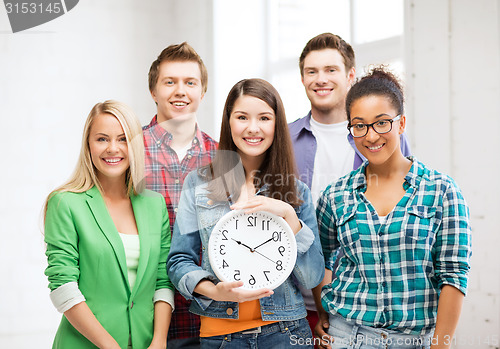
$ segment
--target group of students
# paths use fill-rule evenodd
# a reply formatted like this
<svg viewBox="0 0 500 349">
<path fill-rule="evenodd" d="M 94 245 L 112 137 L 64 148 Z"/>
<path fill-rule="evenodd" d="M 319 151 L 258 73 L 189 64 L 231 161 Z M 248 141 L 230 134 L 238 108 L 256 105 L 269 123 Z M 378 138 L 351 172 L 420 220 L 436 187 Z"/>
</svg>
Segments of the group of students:
<svg viewBox="0 0 500 349">
<path fill-rule="evenodd" d="M 78 164 L 70 180 L 49 194 L 45 208 L 45 235 L 50 297 L 56 308 L 64 314 L 52 348 L 167 348 L 262 348 L 315 347 L 332 348 L 448 348 L 458 321 L 470 266 L 471 242 L 468 207 L 453 179 L 425 166 L 411 155 L 406 137 L 403 89 L 395 76 L 384 68 L 375 68 L 355 83 L 355 62 L 352 47 L 338 36 L 327 32 L 310 39 L 298 60 L 302 81 L 312 107 L 307 116 L 288 125 L 279 92 L 263 79 L 245 79 L 235 84 L 229 93 L 223 111 L 219 144 L 198 128 L 195 115 L 207 88 L 207 71 L 199 55 L 186 43 L 168 46 L 151 65 L 148 84 L 158 112 L 149 125 L 142 128 L 128 106 L 114 100 L 96 104 L 86 120 Z M 266 211 L 283 218 L 293 231 L 297 245 L 296 265 L 289 277 L 277 289 L 242 290 L 241 282 L 219 281 L 208 260 L 208 240 L 217 222 L 230 210 Z M 235 170 L 228 154 L 235 154 L 242 169 Z"/>
</svg>

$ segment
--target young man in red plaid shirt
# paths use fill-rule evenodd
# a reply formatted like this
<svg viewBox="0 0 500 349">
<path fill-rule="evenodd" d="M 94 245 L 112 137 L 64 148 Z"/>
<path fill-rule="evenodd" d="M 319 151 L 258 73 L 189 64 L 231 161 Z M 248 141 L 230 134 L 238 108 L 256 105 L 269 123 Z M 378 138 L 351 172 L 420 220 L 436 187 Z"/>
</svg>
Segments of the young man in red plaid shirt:
<svg viewBox="0 0 500 349">
<path fill-rule="evenodd" d="M 149 86 L 150 92 L 157 106 L 157 113 L 148 126 L 143 127 L 145 154 L 146 187 L 163 195 L 166 201 L 172 232 L 174 227 L 176 213 L 184 179 L 189 172 L 209 163 L 216 150 L 217 144 L 212 138 L 198 128 L 196 117 L 196 113 L 206 91 L 208 78 L 206 68 L 201 58 L 191 46 L 185 42 L 167 47 L 152 64 L 149 73 Z M 175 309 L 171 321 L 168 339 L 168 348 L 200 348 L 199 333 L 199 317 L 189 312 L 190 302 L 185 300 L 176 290 L 175 297 Z"/>
</svg>

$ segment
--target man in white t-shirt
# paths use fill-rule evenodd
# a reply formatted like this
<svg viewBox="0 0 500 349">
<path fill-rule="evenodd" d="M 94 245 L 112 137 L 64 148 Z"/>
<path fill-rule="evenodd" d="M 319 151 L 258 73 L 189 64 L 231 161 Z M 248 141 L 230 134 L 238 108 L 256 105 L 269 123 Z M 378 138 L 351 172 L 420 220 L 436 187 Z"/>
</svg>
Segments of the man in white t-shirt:
<svg viewBox="0 0 500 349">
<path fill-rule="evenodd" d="M 310 189 L 315 203 L 326 186 L 360 166 L 365 159 L 355 146 L 354 142 L 347 129 L 348 122 L 345 107 L 345 99 L 348 91 L 355 79 L 355 55 L 351 46 L 336 34 L 325 33 L 312 38 L 305 46 L 300 56 L 299 63 L 301 78 L 307 96 L 311 104 L 311 110 L 306 116 L 289 124 L 289 129 L 293 144 L 300 179 L 307 184 Z M 308 311 L 308 320 L 313 331 L 318 321 L 315 303 L 310 290 L 301 289 Z M 401 146 L 404 156 L 410 155 L 410 149 L 405 133 L 401 137 Z"/>
</svg>

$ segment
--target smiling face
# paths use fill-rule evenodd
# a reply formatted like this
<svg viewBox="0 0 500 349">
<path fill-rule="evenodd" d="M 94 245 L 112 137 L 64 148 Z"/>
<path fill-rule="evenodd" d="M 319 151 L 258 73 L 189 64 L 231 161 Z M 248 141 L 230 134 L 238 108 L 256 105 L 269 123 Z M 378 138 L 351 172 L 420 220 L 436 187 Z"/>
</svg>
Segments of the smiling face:
<svg viewBox="0 0 500 349">
<path fill-rule="evenodd" d="M 90 129 L 88 140 L 91 158 L 94 165 L 97 171 L 97 177 L 101 183 L 105 181 L 114 180 L 120 180 L 125 183 L 126 170 L 129 168 L 129 164 L 127 140 L 124 131 L 117 118 L 110 114 L 102 113 L 95 118 Z"/>
<path fill-rule="evenodd" d="M 383 134 L 377 134 L 371 126 L 364 137 L 354 138 L 355 144 L 357 148 L 368 160 L 371 165 L 378 165 L 383 164 L 396 157 L 403 157 L 400 148 L 400 134 L 404 133 L 405 125 L 405 117 L 403 114 L 399 120 L 393 122 L 391 131 Z M 352 103 L 350 112 L 351 118 L 350 123 L 354 125 L 359 123 L 368 124 L 381 120 L 386 120 L 391 119 L 397 116 L 397 111 L 392 104 L 389 98 L 377 95 L 370 95 L 357 99 Z"/>
<path fill-rule="evenodd" d="M 257 161 L 261 164 L 265 156 L 266 152 L 273 143 L 275 128 L 275 114 L 273 110 L 267 103 L 260 99 L 252 96 L 242 95 L 235 102 L 229 120 L 232 138 L 244 163 L 247 160 Z"/>
<path fill-rule="evenodd" d="M 200 69 L 198 63 L 190 61 L 165 61 L 160 64 L 158 79 L 155 87 L 151 92 L 152 97 L 157 104 L 158 123 L 178 117 L 196 113 L 203 96 Z"/>
<path fill-rule="evenodd" d="M 312 51 L 304 58 L 304 66 L 302 80 L 307 95 L 311 103 L 311 108 L 313 111 L 317 110 L 322 113 L 327 113 L 337 108 L 342 111 L 345 107 L 345 98 L 348 90 L 354 79 L 355 75 L 354 68 L 346 72 L 343 56 L 335 49 L 324 49 Z"/>
</svg>

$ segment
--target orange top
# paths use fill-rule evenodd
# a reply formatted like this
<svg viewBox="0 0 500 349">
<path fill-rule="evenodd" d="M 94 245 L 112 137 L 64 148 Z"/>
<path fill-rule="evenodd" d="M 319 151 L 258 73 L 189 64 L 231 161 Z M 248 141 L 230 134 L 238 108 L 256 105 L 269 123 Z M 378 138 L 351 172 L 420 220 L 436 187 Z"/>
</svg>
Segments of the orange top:
<svg viewBox="0 0 500 349">
<path fill-rule="evenodd" d="M 246 330 L 256 327 L 270 324 L 279 321 L 263 321 L 261 317 L 259 300 L 255 300 L 242 303 L 239 303 L 239 319 L 225 319 L 202 316 L 201 317 L 200 337 L 208 337 L 228 334 Z M 229 307 L 228 311 L 233 311 Z"/>
</svg>

